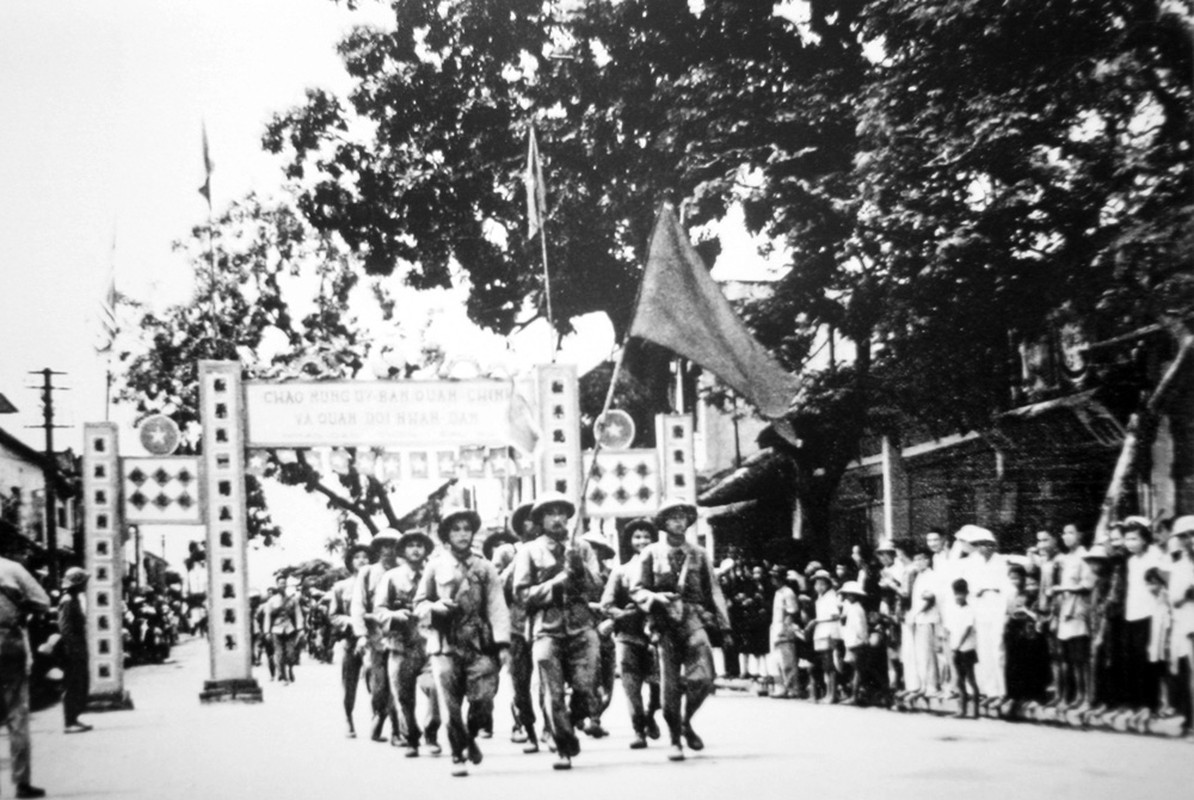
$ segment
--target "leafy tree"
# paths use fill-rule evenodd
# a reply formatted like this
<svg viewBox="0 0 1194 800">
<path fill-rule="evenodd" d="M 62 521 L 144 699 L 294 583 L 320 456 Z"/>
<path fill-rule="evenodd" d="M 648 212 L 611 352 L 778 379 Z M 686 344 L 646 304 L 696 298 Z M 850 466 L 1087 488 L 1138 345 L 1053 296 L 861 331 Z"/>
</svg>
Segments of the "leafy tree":
<svg viewBox="0 0 1194 800">
<path fill-rule="evenodd" d="M 1036 337 L 1064 305 L 1085 321 L 1094 335 L 1113 336 L 1194 304 L 1189 266 L 1194 256 L 1191 85 L 1190 4 L 1165 2 L 982 0 L 880 0 L 867 6 L 865 35 L 882 43 L 884 53 L 867 88 L 860 129 L 864 143 L 856 178 L 864 189 L 868 248 L 883 260 L 885 360 L 908 405 L 947 427 L 981 427 L 1008 404 L 1013 337 Z M 940 375 L 946 380 L 915 379 L 924 374 Z"/>
<path fill-rule="evenodd" d="M 674 195 L 707 260 L 720 253 L 716 235 L 706 225 L 740 202 L 749 228 L 784 248 L 793 266 L 769 299 L 743 308 L 757 336 L 806 381 L 793 422 L 800 446 L 776 436 L 766 440 L 790 452 L 800 465 L 798 488 L 822 535 L 829 501 L 865 430 L 891 429 L 902 412 L 935 429 L 982 428 L 1008 403 L 1014 337 L 1033 335 L 1066 302 L 1101 331 L 1118 330 L 1191 306 L 1190 19 L 1189 2 L 1102 0 L 823 0 L 778 6 L 746 0 L 709 0 L 694 14 L 684 0 L 548 3 L 525 0 L 393 0 L 395 30 L 356 29 L 340 50 L 356 86 L 346 101 L 313 89 L 305 106 L 276 116 L 263 139 L 269 151 L 289 154 L 289 175 L 304 185 L 299 208 L 317 230 L 338 233 L 376 275 L 404 269 L 414 286 L 445 285 L 458 264 L 472 285 L 468 312 L 475 321 L 505 334 L 518 325 L 527 296 L 541 314 L 545 308 L 538 246 L 525 240 L 522 170 L 528 128 L 538 130 L 549 184 L 548 240 L 557 328 L 579 314 L 603 309 L 621 335 L 628 325 L 638 273 L 658 198 Z M 808 364 L 828 328 L 850 357 L 819 372 Z M 635 376 L 657 407 L 667 374 L 653 366 Z"/>
<path fill-rule="evenodd" d="M 365 365 L 366 336 L 346 309 L 359 279 L 348 256 L 327 236 L 315 234 L 286 204 L 268 205 L 251 196 L 232 204 L 211 225 L 194 228 L 190 239 L 177 246 L 189 255 L 200 281 L 192 300 L 157 313 L 143 312 L 140 321 L 141 342 L 119 356 L 125 364 L 118 399 L 133 403 L 140 414 L 165 413 L 178 422 L 184 434 L 181 452 L 196 453 L 199 443 L 198 361 L 202 359 L 239 359 L 245 379 L 351 378 Z M 341 512 L 341 528 L 355 540 L 355 519 L 375 533 L 379 515 L 392 526 L 397 519 L 386 488 L 378 478 L 353 469 L 358 452 L 351 448 L 349 469 L 331 476 L 321 475 L 302 449 L 286 455 L 271 451 L 262 475 L 324 495 L 330 508 Z M 246 476 L 249 535 L 269 542 L 281 533 L 269 515 L 261 484 L 255 476 Z"/>
</svg>

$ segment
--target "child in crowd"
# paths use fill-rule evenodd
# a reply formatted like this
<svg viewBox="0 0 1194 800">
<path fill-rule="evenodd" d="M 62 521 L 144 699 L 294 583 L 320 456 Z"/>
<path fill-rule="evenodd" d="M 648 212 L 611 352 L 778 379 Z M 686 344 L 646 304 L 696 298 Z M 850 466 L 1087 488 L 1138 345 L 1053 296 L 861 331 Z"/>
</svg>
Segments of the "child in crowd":
<svg viewBox="0 0 1194 800">
<path fill-rule="evenodd" d="M 797 596 L 798 608 L 795 631 L 798 683 L 797 697 L 805 699 L 811 696 L 815 697 L 816 688 L 812 678 L 813 667 L 816 656 L 812 643 L 812 638 L 805 633 L 815 617 L 815 609 L 812 597 L 802 593 Z"/>
<path fill-rule="evenodd" d="M 841 609 L 838 596 L 832 587 L 832 578 L 826 570 L 818 570 L 813 576 L 813 582 L 816 598 L 814 602 L 815 616 L 809 624 L 807 632 L 813 642 L 813 648 L 825 682 L 825 695 L 817 700 L 832 703 L 837 703 L 837 678 L 840 667 L 837 649 L 841 641 Z"/>
<path fill-rule="evenodd" d="M 975 612 L 968 602 L 969 590 L 968 582 L 963 577 L 952 582 L 955 604 L 950 620 L 949 635 L 959 700 L 958 717 L 965 717 L 968 702 L 973 696 L 974 708 L 974 718 L 978 717 L 979 696 L 975 668 L 977 661 Z"/>
<path fill-rule="evenodd" d="M 838 590 L 843 600 L 841 633 L 842 641 L 847 653 L 846 661 L 853 666 L 850 697 L 846 702 L 850 704 L 861 704 L 864 699 L 862 693 L 862 681 L 867 672 L 868 645 L 869 631 L 867 613 L 862 604 L 865 593 L 857 581 L 848 581 Z"/>
<path fill-rule="evenodd" d="M 1086 551 L 1081 542 L 1081 535 L 1075 525 L 1065 525 L 1062 537 L 1067 552 L 1058 557 L 1059 571 L 1057 590 L 1059 599 L 1057 607 L 1057 635 L 1060 645 L 1062 664 L 1062 682 L 1060 688 L 1062 704 L 1084 711 L 1090 708 L 1087 679 L 1090 656 L 1090 641 L 1088 624 L 1089 600 L 1093 578 L 1085 559 Z"/>
</svg>

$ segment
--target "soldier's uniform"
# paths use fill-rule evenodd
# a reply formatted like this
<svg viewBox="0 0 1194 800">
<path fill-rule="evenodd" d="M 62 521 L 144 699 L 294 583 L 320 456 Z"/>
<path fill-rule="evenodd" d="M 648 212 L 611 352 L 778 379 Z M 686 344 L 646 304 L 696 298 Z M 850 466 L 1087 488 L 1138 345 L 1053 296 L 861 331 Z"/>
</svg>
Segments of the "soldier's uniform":
<svg viewBox="0 0 1194 800">
<path fill-rule="evenodd" d="M 0 557 L 0 718 L 9 731 L 12 780 L 18 786 L 18 796 L 40 796 L 42 790 L 30 786 L 31 772 L 29 725 L 29 669 L 31 658 L 28 648 L 26 629 L 26 618 L 29 614 L 48 612 L 50 605 L 49 597 L 33 577 L 17 562 Z"/>
<path fill-rule="evenodd" d="M 462 765 L 466 759 L 478 764 L 482 757 L 474 739 L 484 724 L 498 687 L 498 651 L 509 646 L 510 622 L 497 571 L 489 561 L 470 552 L 461 556 L 446 546 L 431 557 L 419 581 L 413 602 L 420 621 L 426 626 L 427 646 L 437 693 L 441 718 L 445 721 L 454 764 Z M 459 511 L 445 514 L 440 526 L 442 540 L 446 540 L 446 523 L 458 516 L 468 515 L 474 532 L 480 523 L 473 512 Z M 469 705 L 467 722 L 462 705 L 467 698 Z M 456 774 L 466 774 L 462 768 Z"/>
<path fill-rule="evenodd" d="M 365 654 L 356 647 L 356 636 L 353 630 L 351 618 L 351 599 L 356 580 L 356 576 L 350 576 L 334 584 L 328 595 L 328 612 L 329 620 L 335 639 L 341 643 L 341 679 L 344 711 L 348 722 L 350 736 L 356 736 L 352 717 Z"/>
<path fill-rule="evenodd" d="M 400 561 L 398 565 L 385 573 L 374 594 L 374 614 L 381 630 L 388 659 L 387 673 L 391 696 L 396 708 L 398 723 L 397 734 L 400 740 L 408 749 L 408 756 L 416 755 L 421 732 L 416 717 L 416 701 L 419 676 L 429 665 L 426 643 L 415 614 L 415 596 L 425 565 L 414 566 L 406 561 Z M 436 700 L 432 694 L 433 711 L 427 727 L 428 744 L 434 743 L 440 722 Z M 426 540 L 426 551 L 432 550 L 431 541 L 420 534 L 407 534 L 407 536 L 417 535 Z"/>
<path fill-rule="evenodd" d="M 599 643 L 590 603 L 599 601 L 602 588 L 599 564 L 591 547 L 581 540 L 570 547 L 545 533 L 525 546 L 514 558 L 514 593 L 525 605 L 528 616 L 533 659 L 538 672 L 548 726 L 562 761 L 555 766 L 566 769 L 567 760 L 579 753 L 580 748 L 565 695 L 569 685 L 584 709 L 594 709 L 599 707 L 594 691 L 600 655 Z M 563 504 L 573 514 L 573 505 L 563 497 L 548 492 L 536 502 L 532 515 L 538 520 L 541 512 L 553 504 Z M 574 561 L 571 570 L 566 562 L 570 557 Z"/>
<path fill-rule="evenodd" d="M 636 736 L 632 748 L 645 746 L 645 737 L 657 738 L 659 734 L 653 715 L 661 708 L 657 656 L 645 629 L 646 614 L 634 603 L 631 590 L 641 561 L 637 554 L 627 562 L 615 568 L 609 576 L 600 602 L 614 623 L 614 636 L 617 646 L 619 667 L 623 688 L 631 707 L 632 727 Z M 645 708 L 642 696 L 642 686 L 648 683 L 649 699 Z"/>
<path fill-rule="evenodd" d="M 691 720 L 712 690 L 715 674 L 711 645 L 706 629 L 712 627 L 724 632 L 730 629 L 725 601 L 710 558 L 705 550 L 686 541 L 674 548 L 665 540 L 651 544 L 642 551 L 631 592 L 641 608 L 650 613 L 649 624 L 657 641 L 663 710 L 674 750 L 670 758 L 682 759 L 682 736 L 693 750 L 703 749 L 703 743 L 691 728 Z M 656 522 L 663 528 L 668 513 L 680 506 L 691 509 L 691 518 L 695 522 L 695 508 L 685 503 L 664 503 Z M 670 600 L 662 593 L 673 593 L 677 599 Z"/>
<path fill-rule="evenodd" d="M 373 603 L 377 588 L 386 572 L 397 563 L 388 565 L 379 561 L 361 568 L 355 580 L 350 607 L 350 613 L 353 630 L 358 639 L 364 639 L 365 653 L 366 686 L 370 692 L 373 718 L 371 736 L 374 741 L 384 741 L 382 732 L 387 717 L 391 723 L 391 733 L 396 742 L 399 725 L 390 694 L 388 678 L 388 655 L 380 628 L 374 616 Z M 397 532 L 388 529 L 375 535 L 370 545 L 375 549 L 383 545 L 391 545 L 396 548 L 399 538 Z"/>
</svg>

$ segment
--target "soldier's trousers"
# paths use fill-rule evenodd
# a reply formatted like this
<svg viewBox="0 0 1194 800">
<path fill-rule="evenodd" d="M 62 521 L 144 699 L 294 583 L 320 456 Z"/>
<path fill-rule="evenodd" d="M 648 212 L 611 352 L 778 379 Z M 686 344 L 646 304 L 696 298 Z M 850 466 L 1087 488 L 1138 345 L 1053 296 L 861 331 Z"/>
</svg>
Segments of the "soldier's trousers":
<svg viewBox="0 0 1194 800">
<path fill-rule="evenodd" d="M 357 653 L 353 642 L 350 640 L 341 642 L 341 676 L 343 703 L 346 718 L 351 721 L 354 708 L 365 655 Z"/>
<path fill-rule="evenodd" d="M 673 743 L 678 744 L 684 727 L 692 718 L 711 692 L 714 684 L 714 669 L 711 644 L 704 629 L 700 628 L 691 631 L 683 629 L 661 635 L 658 644 L 661 689 L 664 717 L 669 729 Z"/>
<path fill-rule="evenodd" d="M 523 728 L 529 738 L 536 741 L 535 727 L 536 717 L 531 691 L 533 664 L 530 644 L 524 636 L 511 634 L 509 669 L 513 691 L 512 711 L 516 723 Z"/>
<path fill-rule="evenodd" d="M 387 718 L 391 721 L 392 735 L 397 735 L 399 729 L 395 707 L 391 698 L 388 675 L 388 652 L 383 648 L 377 648 L 370 645 L 371 650 L 367 651 L 366 674 L 366 684 L 371 696 L 374 735 L 379 735 Z"/>
<path fill-rule="evenodd" d="M 430 658 L 439 704 L 440 715 L 447 725 L 449 744 L 454 758 L 463 758 L 469 745 L 485 723 L 486 710 L 491 710 L 498 686 L 498 663 L 492 656 L 470 653 L 434 654 Z M 463 704 L 466 698 L 469 704 L 467 722 L 464 715 Z"/>
<path fill-rule="evenodd" d="M 12 779 L 14 784 L 29 783 L 31 779 L 29 720 L 29 681 L 26 665 L 26 652 L 22 637 L 18 639 L 11 636 L 0 640 L 0 719 L 7 728 L 9 732 Z"/>
<path fill-rule="evenodd" d="M 558 638 L 542 637 L 535 640 L 532 646 L 532 654 L 539 675 L 541 690 L 545 704 L 545 714 L 559 754 L 568 757 L 578 755 L 580 748 L 565 695 L 565 687 L 570 686 L 581 707 L 591 709 L 599 707 L 595 695 L 595 687 L 600 651 L 598 636 L 593 628 L 579 633 Z"/>
<path fill-rule="evenodd" d="M 388 655 L 387 674 L 391 697 L 398 722 L 395 733 L 406 746 L 417 747 L 422 732 L 417 722 L 416 711 L 418 680 L 428 662 L 428 655 L 420 648 L 414 652 L 390 651 Z M 428 724 L 429 735 L 439 728 L 439 715 L 434 690 L 430 695 L 432 711 Z"/>
<path fill-rule="evenodd" d="M 630 705 L 632 726 L 634 731 L 639 734 L 645 734 L 646 721 L 660 708 L 660 694 L 657 661 L 650 645 L 637 642 L 621 641 L 617 643 L 622 685 Z M 642 697 L 642 687 L 645 682 L 649 687 L 649 698 L 645 709 Z"/>
</svg>

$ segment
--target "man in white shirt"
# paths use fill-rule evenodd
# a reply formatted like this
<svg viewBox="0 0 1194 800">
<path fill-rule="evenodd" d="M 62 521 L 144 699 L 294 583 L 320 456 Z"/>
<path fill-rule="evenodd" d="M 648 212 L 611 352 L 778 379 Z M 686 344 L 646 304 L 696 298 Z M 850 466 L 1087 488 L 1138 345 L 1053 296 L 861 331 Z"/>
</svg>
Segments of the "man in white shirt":
<svg viewBox="0 0 1194 800">
<path fill-rule="evenodd" d="M 975 620 L 975 642 L 978 660 L 976 677 L 979 689 L 989 703 L 1001 700 L 1006 693 L 1005 682 L 1005 667 L 1006 659 L 1004 639 L 1007 617 L 1007 606 L 1010 589 L 1006 560 L 995 553 L 997 543 L 993 532 L 979 526 L 967 525 L 959 531 L 957 538 L 972 545 L 978 552 L 968 558 L 965 574 L 972 595 Z"/>
</svg>

